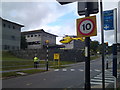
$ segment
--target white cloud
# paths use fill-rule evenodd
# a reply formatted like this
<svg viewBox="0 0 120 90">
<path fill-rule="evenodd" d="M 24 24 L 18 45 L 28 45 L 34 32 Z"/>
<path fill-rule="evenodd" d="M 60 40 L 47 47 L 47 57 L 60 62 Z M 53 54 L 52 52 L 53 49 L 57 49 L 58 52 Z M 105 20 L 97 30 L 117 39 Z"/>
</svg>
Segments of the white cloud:
<svg viewBox="0 0 120 90">
<path fill-rule="evenodd" d="M 25 26 L 22 30 L 22 31 L 26 30 L 43 29 L 48 32 L 51 33 L 58 35 L 58 36 L 63 36 L 65 34 L 72 35 L 76 35 L 76 23 L 74 19 L 71 19 L 67 21 L 63 22 L 64 23 L 66 24 L 62 25 L 57 25 L 57 24 L 53 26 L 47 25 L 50 23 L 55 22 L 61 17 L 71 12 L 73 12 L 74 15 L 79 17 L 77 13 L 77 2 L 66 5 L 60 5 L 56 0 L 52 0 L 55 2 L 42 2 L 44 1 L 38 2 L 29 1 L 25 2 L 6 2 L 2 3 L 2 17 L 11 21 L 25 25 Z M 92 40 L 97 40 L 101 42 L 101 33 L 100 20 L 97 20 L 98 25 L 97 27 L 98 35 L 90 38 L 94 39 Z M 105 10 L 115 8 L 117 4 L 112 2 L 112 3 L 105 2 L 104 4 L 104 8 Z M 113 40 L 113 36 L 110 31 L 110 33 L 105 33 L 105 41 L 107 41 L 111 43 L 112 45 Z M 97 15 L 97 19 L 100 19 L 99 14 Z M 58 44 L 58 39 L 57 42 Z M 58 37 L 60 38 L 62 37 Z"/>
</svg>

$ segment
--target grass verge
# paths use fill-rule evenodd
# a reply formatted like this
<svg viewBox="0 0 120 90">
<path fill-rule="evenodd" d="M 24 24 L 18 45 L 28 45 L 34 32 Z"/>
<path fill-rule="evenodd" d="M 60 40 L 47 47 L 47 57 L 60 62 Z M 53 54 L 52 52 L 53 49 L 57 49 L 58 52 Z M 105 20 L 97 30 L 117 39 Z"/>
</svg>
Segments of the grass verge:
<svg viewBox="0 0 120 90">
<path fill-rule="evenodd" d="M 15 77 L 20 76 L 33 74 L 38 73 L 45 72 L 45 70 L 35 69 L 31 69 L 33 70 L 28 70 L 20 71 L 10 72 L 2 73 L 2 77 L 3 79 Z"/>
<path fill-rule="evenodd" d="M 90 59 L 90 60 L 94 60 L 98 58 L 100 58 L 100 56 L 96 55 L 95 56 L 91 56 Z"/>
</svg>

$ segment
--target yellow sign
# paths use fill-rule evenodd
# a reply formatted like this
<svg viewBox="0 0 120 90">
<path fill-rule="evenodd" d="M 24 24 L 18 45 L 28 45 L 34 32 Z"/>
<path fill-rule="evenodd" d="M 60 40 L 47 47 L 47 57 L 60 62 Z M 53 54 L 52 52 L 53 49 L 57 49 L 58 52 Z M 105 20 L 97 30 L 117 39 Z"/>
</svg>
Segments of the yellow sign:
<svg viewBox="0 0 120 90">
<path fill-rule="evenodd" d="M 96 36 L 97 34 L 96 21 L 96 16 L 92 16 L 88 17 L 77 19 L 77 36 L 80 37 L 85 37 Z"/>
<path fill-rule="evenodd" d="M 55 53 L 54 55 L 54 59 L 60 59 L 60 54 L 59 53 Z"/>
</svg>

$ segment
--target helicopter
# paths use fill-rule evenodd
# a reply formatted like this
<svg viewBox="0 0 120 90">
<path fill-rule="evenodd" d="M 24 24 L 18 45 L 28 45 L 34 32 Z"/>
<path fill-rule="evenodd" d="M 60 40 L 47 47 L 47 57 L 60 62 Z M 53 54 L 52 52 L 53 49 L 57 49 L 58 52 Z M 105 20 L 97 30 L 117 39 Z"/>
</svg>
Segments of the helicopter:
<svg viewBox="0 0 120 90">
<path fill-rule="evenodd" d="M 68 44 L 69 43 L 73 40 L 79 40 L 84 41 L 86 39 L 83 37 L 71 36 L 65 35 L 65 37 L 63 37 L 63 39 L 58 42 L 60 42 L 64 44 Z"/>
</svg>

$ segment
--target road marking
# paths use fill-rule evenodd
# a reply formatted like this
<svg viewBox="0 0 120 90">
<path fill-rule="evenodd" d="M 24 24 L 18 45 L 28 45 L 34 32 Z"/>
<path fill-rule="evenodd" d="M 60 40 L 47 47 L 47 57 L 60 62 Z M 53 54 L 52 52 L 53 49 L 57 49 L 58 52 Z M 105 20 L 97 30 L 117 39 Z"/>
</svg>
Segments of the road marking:
<svg viewBox="0 0 120 90">
<path fill-rule="evenodd" d="M 71 71 L 75 71 L 75 69 L 71 69 Z"/>
<path fill-rule="evenodd" d="M 89 82 L 92 84 L 102 84 L 102 82 Z M 106 83 L 104 84 L 108 84 L 110 83 Z"/>
<path fill-rule="evenodd" d="M 79 71 L 85 71 L 83 69 L 79 69 Z"/>
<path fill-rule="evenodd" d="M 109 80 L 105 80 L 105 82 L 112 83 L 115 81 Z M 91 79 L 91 81 L 101 81 L 102 82 L 101 78 L 100 80 L 96 79 Z"/>
<path fill-rule="evenodd" d="M 93 77 L 97 79 L 102 79 L 102 77 Z M 105 76 L 105 79 L 110 79 L 111 80 L 115 78 L 106 78 Z"/>
<path fill-rule="evenodd" d="M 47 78 L 42 79 L 45 81 L 46 79 Z"/>
<path fill-rule="evenodd" d="M 59 71 L 59 69 L 55 69 L 54 71 Z"/>
<path fill-rule="evenodd" d="M 67 71 L 67 69 L 63 69 L 63 71 Z"/>
<path fill-rule="evenodd" d="M 94 71 L 100 72 L 102 70 L 95 69 Z"/>
<path fill-rule="evenodd" d="M 25 85 L 29 85 L 28 86 L 32 84 L 33 83 L 28 83 Z"/>
</svg>

